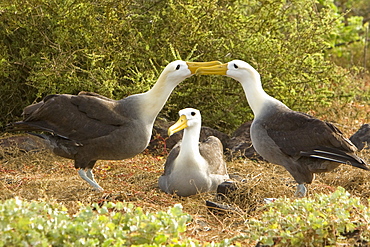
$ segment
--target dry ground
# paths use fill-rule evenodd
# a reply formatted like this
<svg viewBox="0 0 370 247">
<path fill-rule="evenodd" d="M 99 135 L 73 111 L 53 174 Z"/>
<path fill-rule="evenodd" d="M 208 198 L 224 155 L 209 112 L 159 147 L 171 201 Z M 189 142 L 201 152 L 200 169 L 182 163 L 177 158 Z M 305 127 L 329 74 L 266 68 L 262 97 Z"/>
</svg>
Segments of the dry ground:
<svg viewBox="0 0 370 247">
<path fill-rule="evenodd" d="M 186 236 L 203 241 L 219 241 L 225 238 L 231 238 L 246 230 L 245 218 L 252 217 L 261 212 L 255 209 L 263 204 L 263 198 L 280 197 L 293 197 L 295 185 L 291 176 L 281 167 L 266 162 L 239 159 L 228 162 L 228 169 L 230 174 L 236 174 L 246 179 L 246 183 L 239 189 L 236 198 L 228 202 L 242 211 L 220 215 L 216 215 L 209 211 L 205 205 L 205 200 L 214 200 L 215 193 L 206 193 L 185 198 L 169 195 L 160 191 L 157 185 L 157 181 L 162 172 L 165 155 L 154 155 L 146 152 L 130 159 L 119 161 L 98 161 L 94 169 L 97 181 L 106 191 L 102 193 L 94 192 L 88 184 L 79 177 L 73 166 L 73 162 L 53 155 L 46 151 L 35 153 L 24 153 L 14 149 L 0 149 L 0 173 L 0 200 L 18 197 L 27 200 L 41 200 L 61 203 L 67 207 L 72 215 L 78 210 L 80 204 L 90 204 L 95 202 L 114 201 L 127 201 L 151 211 L 165 210 L 170 206 L 179 203 L 183 205 L 184 211 L 193 216 L 193 222 L 189 224 Z M 364 202 L 370 197 L 370 172 L 348 166 L 342 165 L 333 172 L 317 175 L 313 183 L 308 186 L 308 196 L 317 193 L 330 193 L 335 190 L 337 186 L 342 186 L 352 194 L 362 198 Z M 343 107 L 334 107 L 326 116 L 319 116 L 333 122 L 348 136 L 352 134 L 364 123 L 370 123 L 370 105 L 349 104 Z M 370 163 L 370 150 L 364 150 L 359 155 Z M 253 245 L 246 240 L 244 244 L 248 246 Z"/>
</svg>

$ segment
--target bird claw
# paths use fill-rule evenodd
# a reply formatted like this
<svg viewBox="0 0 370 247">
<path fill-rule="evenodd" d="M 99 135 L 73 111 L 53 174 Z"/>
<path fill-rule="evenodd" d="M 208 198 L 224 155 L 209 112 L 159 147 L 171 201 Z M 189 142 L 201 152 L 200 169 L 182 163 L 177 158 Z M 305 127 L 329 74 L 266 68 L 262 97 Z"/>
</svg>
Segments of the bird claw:
<svg viewBox="0 0 370 247">
<path fill-rule="evenodd" d="M 85 169 L 80 169 L 78 172 L 79 176 L 84 180 L 89 183 L 92 187 L 99 192 L 103 192 L 104 190 L 95 180 L 91 169 L 87 169 L 87 171 L 83 170 Z"/>
</svg>

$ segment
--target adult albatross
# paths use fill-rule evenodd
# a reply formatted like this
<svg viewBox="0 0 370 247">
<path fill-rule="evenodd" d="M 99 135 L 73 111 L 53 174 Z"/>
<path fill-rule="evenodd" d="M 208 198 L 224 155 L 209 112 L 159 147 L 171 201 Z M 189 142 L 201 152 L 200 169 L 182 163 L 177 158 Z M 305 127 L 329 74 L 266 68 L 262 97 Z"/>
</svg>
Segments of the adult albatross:
<svg viewBox="0 0 370 247">
<path fill-rule="evenodd" d="M 164 173 L 159 179 L 159 186 L 161 190 L 171 194 L 175 193 L 180 196 L 188 196 L 196 194 L 200 192 L 204 192 L 216 190 L 217 186 L 229 178 L 227 172 L 226 163 L 223 158 L 223 149 L 221 141 L 216 137 L 210 135 L 207 139 L 200 143 L 199 142 L 201 127 L 201 116 L 200 111 L 192 108 L 187 108 L 179 111 L 180 118 L 176 123 L 169 128 L 168 132 L 169 136 L 183 129 L 184 131 L 182 140 L 173 147 L 165 163 Z"/>
<path fill-rule="evenodd" d="M 95 181 L 92 170 L 97 160 L 119 160 L 132 157 L 143 151 L 149 143 L 155 118 L 163 107 L 174 88 L 181 82 L 195 73 L 197 67 L 219 64 L 219 62 L 187 62 L 178 60 L 172 62 L 167 65 L 152 88 L 144 93 L 129 96 L 120 100 L 113 100 L 94 93 L 81 92 L 77 95 L 59 94 L 46 96 L 41 102 L 25 107 L 23 114 L 24 120 L 10 124 L 7 131 L 25 131 L 30 132 L 37 131 L 46 132 L 47 134 L 36 134 L 49 142 L 53 152 L 57 155 L 74 160 L 79 176 L 100 192 L 104 189 Z"/>
<path fill-rule="evenodd" d="M 244 61 L 234 60 L 225 64 L 212 66 L 207 68 L 199 68 L 196 74 L 214 74 L 225 75 L 234 79 L 240 82 L 246 95 L 247 100 L 253 112 L 255 117 L 250 130 L 252 143 L 257 152 L 265 159 L 270 162 L 283 166 L 293 177 L 298 184 L 295 195 L 299 197 L 305 196 L 306 192 L 305 183 L 311 183 L 314 177 L 314 173 L 325 172 L 333 170 L 341 164 L 348 164 L 363 169 L 370 170 L 365 162 L 354 153 L 358 150 L 348 139 L 344 137 L 342 132 L 331 123 L 325 122 L 303 113 L 294 111 L 278 100 L 270 96 L 263 90 L 260 78 L 260 74 L 250 65 Z"/>
</svg>

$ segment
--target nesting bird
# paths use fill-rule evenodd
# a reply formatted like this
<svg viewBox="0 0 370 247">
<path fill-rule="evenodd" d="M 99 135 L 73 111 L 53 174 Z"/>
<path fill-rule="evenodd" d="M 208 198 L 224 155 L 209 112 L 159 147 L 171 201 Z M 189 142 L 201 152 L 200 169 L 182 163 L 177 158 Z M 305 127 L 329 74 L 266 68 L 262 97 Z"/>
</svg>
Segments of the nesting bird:
<svg viewBox="0 0 370 247">
<path fill-rule="evenodd" d="M 180 118 L 176 123 L 169 128 L 168 132 L 169 136 L 183 129 L 184 131 L 182 140 L 173 147 L 165 163 L 164 173 L 159 179 L 158 183 L 161 190 L 171 194 L 175 193 L 180 196 L 188 196 L 203 192 L 213 191 L 217 189 L 217 186 L 229 178 L 227 171 L 226 164 L 223 158 L 223 149 L 221 141 L 216 137 L 210 136 L 204 141 L 199 143 L 201 127 L 201 116 L 200 111 L 192 108 L 187 108 L 179 111 Z"/>
<path fill-rule="evenodd" d="M 326 172 L 334 169 L 341 164 L 348 164 L 365 170 L 369 170 L 366 162 L 356 155 L 357 148 L 345 137 L 341 131 L 332 124 L 315 118 L 307 114 L 291 110 L 284 104 L 278 100 L 270 96 L 263 90 L 259 73 L 250 65 L 244 61 L 234 60 L 225 64 L 212 66 L 207 68 L 199 68 L 196 74 L 215 74 L 228 76 L 240 82 L 246 95 L 247 100 L 255 116 L 250 131 L 252 143 L 256 151 L 265 159 L 270 162 L 283 166 L 293 177 L 298 184 L 295 195 L 299 197 L 305 196 L 307 190 L 305 184 L 310 184 L 314 177 L 314 173 Z"/>
<path fill-rule="evenodd" d="M 113 100 L 94 93 L 81 92 L 77 95 L 59 94 L 46 96 L 41 102 L 25 107 L 23 114 L 24 120 L 10 124 L 7 131 L 45 132 L 36 135 L 45 139 L 55 154 L 66 158 L 73 159 L 79 175 L 83 179 L 98 191 L 103 191 L 102 187 L 95 181 L 92 170 L 97 160 L 119 160 L 132 157 L 143 151 L 149 143 L 155 118 L 163 107 L 172 91 L 180 82 L 193 75 L 198 67 L 219 64 L 219 62 L 187 62 L 178 60 L 168 64 L 159 77 L 155 85 L 148 92 L 129 96 L 120 100 Z"/>
</svg>

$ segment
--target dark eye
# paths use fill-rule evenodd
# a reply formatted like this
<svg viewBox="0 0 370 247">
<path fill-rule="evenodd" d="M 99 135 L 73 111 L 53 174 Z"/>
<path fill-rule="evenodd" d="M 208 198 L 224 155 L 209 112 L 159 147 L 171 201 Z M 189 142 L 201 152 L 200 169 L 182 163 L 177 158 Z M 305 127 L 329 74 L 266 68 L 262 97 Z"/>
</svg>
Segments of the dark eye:
<svg viewBox="0 0 370 247">
<path fill-rule="evenodd" d="M 238 69 L 237 68 L 239 67 L 235 64 L 234 63 L 234 68 Z"/>
<path fill-rule="evenodd" d="M 195 112 L 191 112 L 191 115 L 194 116 L 197 114 Z"/>
<path fill-rule="evenodd" d="M 180 65 L 181 64 L 177 65 L 176 70 L 179 70 L 180 69 Z"/>
</svg>

